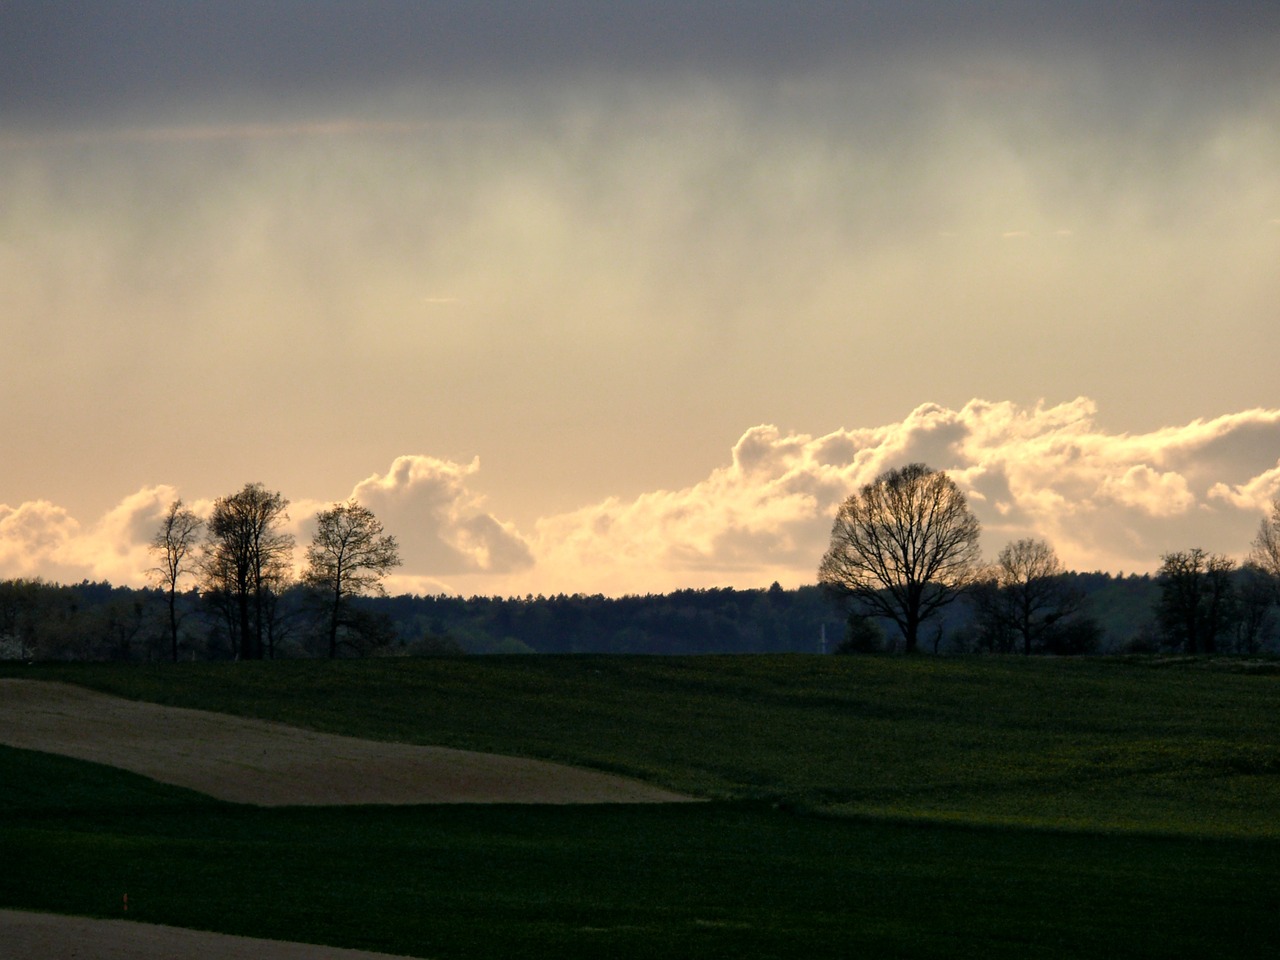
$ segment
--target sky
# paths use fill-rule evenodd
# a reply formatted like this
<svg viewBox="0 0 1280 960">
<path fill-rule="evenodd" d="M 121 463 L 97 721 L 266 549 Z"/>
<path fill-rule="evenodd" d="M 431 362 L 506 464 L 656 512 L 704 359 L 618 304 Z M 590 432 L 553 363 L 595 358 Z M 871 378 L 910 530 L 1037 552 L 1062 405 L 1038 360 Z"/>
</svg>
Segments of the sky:
<svg viewBox="0 0 1280 960">
<path fill-rule="evenodd" d="M 357 496 L 400 541 L 404 564 L 386 584 L 393 592 L 484 594 L 625 593 L 814 583 L 837 504 L 884 470 L 919 460 L 956 478 L 981 522 L 987 557 L 1016 537 L 1045 537 L 1072 570 L 1154 571 L 1162 553 L 1196 546 L 1242 558 L 1280 484 L 1280 5 L 1270 2 L 628 2 L 94 2 L 7 0 L 0 16 L 0 576 L 144 584 L 159 514 L 178 496 L 200 511 L 252 481 L 283 493 L 301 546 L 320 507 Z"/>
</svg>

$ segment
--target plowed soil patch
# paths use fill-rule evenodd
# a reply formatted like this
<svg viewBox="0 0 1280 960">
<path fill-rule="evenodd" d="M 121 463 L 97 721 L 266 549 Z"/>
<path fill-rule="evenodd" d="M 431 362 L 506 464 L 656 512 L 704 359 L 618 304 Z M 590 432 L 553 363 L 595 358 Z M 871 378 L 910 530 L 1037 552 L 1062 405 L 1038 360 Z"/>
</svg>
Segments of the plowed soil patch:
<svg viewBox="0 0 1280 960">
<path fill-rule="evenodd" d="M 296 805 L 478 803 L 537 803 L 544 804 L 681 802 L 691 798 L 626 778 L 543 761 L 435 747 L 370 741 L 222 714 L 131 701 L 64 684 L 0 678 L 0 743 L 111 765 L 229 801 L 267 806 Z"/>
<path fill-rule="evenodd" d="M 119 920 L 102 920 L 0 910 L 0 956 L 7 960 L 53 960 L 57 958 L 83 958 L 87 960 L 289 960 L 394 960 L 390 955 L 312 945 L 255 939 Z"/>
</svg>

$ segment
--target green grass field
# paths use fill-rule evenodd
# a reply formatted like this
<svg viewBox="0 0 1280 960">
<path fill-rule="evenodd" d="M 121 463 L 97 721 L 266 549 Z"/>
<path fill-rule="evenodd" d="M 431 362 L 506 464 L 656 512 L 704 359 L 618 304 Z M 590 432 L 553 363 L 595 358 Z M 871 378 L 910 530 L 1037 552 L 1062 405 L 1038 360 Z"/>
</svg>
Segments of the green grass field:
<svg viewBox="0 0 1280 960">
<path fill-rule="evenodd" d="M 716 801 L 668 807 L 460 807 L 257 809 L 225 804 L 92 764 L 0 749 L 0 905 L 116 917 L 127 887 L 132 919 L 434 957 L 960 957 L 1270 957 L 1280 942 L 1280 674 L 1189 663 L 792 657 L 681 658 L 533 657 L 121 667 L 6 667 L 4 674 L 68 680 L 125 696 L 269 718 L 347 734 L 531 755 L 621 771 Z"/>
</svg>

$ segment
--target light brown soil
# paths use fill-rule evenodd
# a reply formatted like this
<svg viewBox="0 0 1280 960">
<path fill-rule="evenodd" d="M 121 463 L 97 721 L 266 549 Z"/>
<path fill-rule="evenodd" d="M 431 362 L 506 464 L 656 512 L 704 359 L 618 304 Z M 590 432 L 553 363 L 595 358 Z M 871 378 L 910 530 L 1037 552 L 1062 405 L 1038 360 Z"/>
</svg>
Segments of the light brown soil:
<svg viewBox="0 0 1280 960">
<path fill-rule="evenodd" d="M 45 914 L 0 910 L 0 959 L 5 960 L 379 960 L 393 960 L 390 955 L 322 946 L 255 939 L 119 920 L 101 920 Z"/>
<path fill-rule="evenodd" d="M 543 761 L 435 747 L 368 741 L 227 715 L 125 700 L 69 685 L 17 679 L 0 679 L 0 743 L 116 766 L 229 801 L 267 806 L 290 805 L 485 803 L 625 803 L 686 801 L 691 798 L 626 778 Z"/>
</svg>

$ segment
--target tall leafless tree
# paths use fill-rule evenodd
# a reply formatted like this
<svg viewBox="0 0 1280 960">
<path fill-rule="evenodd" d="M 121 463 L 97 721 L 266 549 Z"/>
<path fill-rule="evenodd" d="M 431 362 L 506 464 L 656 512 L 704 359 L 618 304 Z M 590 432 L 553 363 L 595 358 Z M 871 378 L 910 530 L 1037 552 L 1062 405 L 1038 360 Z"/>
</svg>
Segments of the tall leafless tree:
<svg viewBox="0 0 1280 960">
<path fill-rule="evenodd" d="M 194 574 L 193 559 L 203 522 L 196 514 L 184 505 L 180 498 L 170 504 L 161 521 L 160 527 L 148 547 L 158 558 L 158 565 L 150 570 L 153 581 L 166 592 L 172 660 L 178 661 L 178 648 L 180 620 L 177 610 L 178 587 L 182 577 Z"/>
<path fill-rule="evenodd" d="M 1280 497 L 1272 501 L 1270 515 L 1262 520 L 1257 534 L 1252 542 L 1249 562 L 1268 574 L 1280 584 Z"/>
<path fill-rule="evenodd" d="M 279 525 L 287 520 L 287 501 L 280 492 L 268 492 L 261 483 L 250 483 L 234 495 L 218 499 L 208 520 L 205 552 L 202 561 L 204 589 L 224 598 L 233 608 L 235 632 L 238 636 L 238 655 L 246 659 L 262 659 L 264 655 L 264 630 L 270 591 L 279 592 L 288 581 L 292 565 L 294 542 L 292 535 L 279 530 Z"/>
<path fill-rule="evenodd" d="M 347 598 L 369 592 L 384 593 L 380 580 L 401 562 L 395 537 L 384 533 L 383 525 L 370 510 L 353 500 L 347 500 L 317 514 L 317 531 L 307 551 L 308 567 L 304 575 L 304 582 L 326 595 L 330 658 L 337 657 L 339 629 L 343 622 L 344 610 Z"/>
<path fill-rule="evenodd" d="M 853 599 L 864 612 L 892 619 L 901 630 L 907 653 L 917 652 L 920 626 L 976 579 L 980 569 L 978 540 L 981 528 L 958 487 L 946 474 L 917 463 L 883 473 L 841 504 L 833 526 L 830 546 L 819 567 L 819 582 L 835 595 Z"/>
<path fill-rule="evenodd" d="M 1251 545 L 1251 550 L 1244 568 L 1241 589 L 1241 638 L 1243 648 L 1253 653 L 1262 638 L 1271 629 L 1272 607 L 1280 596 L 1280 496 L 1272 501 L 1270 513 L 1260 523 L 1259 529 Z"/>
</svg>

